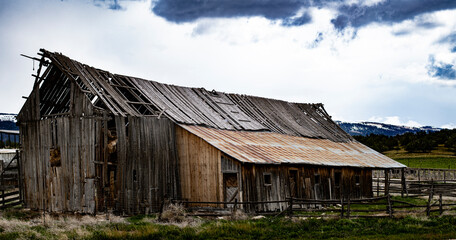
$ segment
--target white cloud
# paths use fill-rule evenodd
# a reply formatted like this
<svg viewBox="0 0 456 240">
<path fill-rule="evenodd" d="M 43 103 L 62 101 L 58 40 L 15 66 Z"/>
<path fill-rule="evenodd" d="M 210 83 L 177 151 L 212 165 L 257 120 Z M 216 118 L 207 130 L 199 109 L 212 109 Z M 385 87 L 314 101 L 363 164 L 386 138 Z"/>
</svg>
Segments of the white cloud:
<svg viewBox="0 0 456 240">
<path fill-rule="evenodd" d="M 150 1 L 122 1 L 123 11 L 116 11 L 94 6 L 90 2 L 47 0 L 26 1 L 16 0 L 0 16 L 0 53 L 0 79 L 3 89 L 0 99 L 0 112 L 18 112 L 23 102 L 21 96 L 29 94 L 33 83 L 30 60 L 19 57 L 20 52 L 32 55 L 40 48 L 61 52 L 77 60 L 109 71 L 167 83 L 282 99 L 299 102 L 323 102 L 330 115 L 348 121 L 358 121 L 374 116 L 398 116 L 386 118 L 380 120 L 407 125 L 419 125 L 408 118 L 430 125 L 441 125 L 456 117 L 456 99 L 447 86 L 456 86 L 453 82 L 443 82 L 428 77 L 426 67 L 429 55 L 433 54 L 440 59 L 451 59 L 447 46 L 435 45 L 437 39 L 456 27 L 456 11 L 439 12 L 432 17 L 445 24 L 433 30 L 420 29 L 398 37 L 391 33 L 400 25 L 370 25 L 358 30 L 353 40 L 351 34 L 342 35 L 335 31 L 330 21 L 335 15 L 334 10 L 311 8 L 312 23 L 304 26 L 287 28 L 261 17 L 221 19 L 201 19 L 194 23 L 178 24 L 170 23 L 150 12 Z M 415 106 L 430 105 L 430 109 L 441 108 L 445 114 L 434 114 L 431 120 L 428 114 Z M 320 32 L 323 38 L 314 48 L 310 48 Z M 402 23 L 409 29 L 413 29 L 413 23 Z M 442 102 L 446 103 L 444 111 Z"/>
<path fill-rule="evenodd" d="M 448 129 L 456 129 L 456 124 L 452 123 L 447 123 L 449 124 L 442 125 L 441 128 Z"/>
<path fill-rule="evenodd" d="M 374 116 L 374 117 L 369 118 L 369 121 L 383 123 L 388 124 L 401 126 L 416 127 L 422 127 L 423 125 L 417 122 L 412 120 L 402 121 L 399 116 L 378 117 L 376 117 Z"/>
</svg>

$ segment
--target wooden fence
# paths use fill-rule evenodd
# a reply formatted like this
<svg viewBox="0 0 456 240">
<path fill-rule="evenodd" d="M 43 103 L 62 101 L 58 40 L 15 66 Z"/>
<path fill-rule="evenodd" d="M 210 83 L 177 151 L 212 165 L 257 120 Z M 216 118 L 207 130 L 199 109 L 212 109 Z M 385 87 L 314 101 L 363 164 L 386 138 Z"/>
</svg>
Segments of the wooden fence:
<svg viewBox="0 0 456 240">
<path fill-rule="evenodd" d="M 392 193 L 403 193 L 403 188 L 391 186 L 388 194 L 371 198 L 357 199 L 352 199 L 348 196 L 337 200 L 322 200 L 310 199 L 288 198 L 282 201 L 230 202 L 203 202 L 179 200 L 171 200 L 170 203 L 176 203 L 181 204 L 191 212 L 190 215 L 205 216 L 225 216 L 235 214 L 236 210 L 244 206 L 249 205 L 251 209 L 255 209 L 256 205 L 275 203 L 286 203 L 286 208 L 279 212 L 252 212 L 252 214 L 271 215 L 284 215 L 302 217 L 332 217 L 349 218 L 353 217 L 357 218 L 388 217 L 402 216 L 412 213 L 425 214 L 429 217 L 433 211 L 440 215 L 447 210 L 447 215 L 456 214 L 456 201 L 444 201 L 444 197 L 456 197 L 456 183 L 446 183 L 431 181 L 409 181 L 406 185 L 406 194 L 410 197 L 419 197 L 423 203 L 423 196 L 427 196 L 426 204 L 418 204 L 411 202 L 392 199 Z M 402 186 L 400 180 L 389 182 L 397 185 Z M 194 207 L 196 206 L 206 205 L 208 207 Z M 160 213 L 164 210 L 162 205 Z M 377 194 L 381 192 L 383 195 L 382 191 L 377 191 Z"/>
<path fill-rule="evenodd" d="M 439 215 L 446 211 L 456 211 L 456 203 L 444 203 L 442 194 L 436 194 L 431 190 L 426 204 L 421 205 L 399 200 L 394 200 L 391 195 L 387 195 L 379 197 L 360 199 L 352 199 L 348 198 L 341 200 L 321 200 L 292 198 L 282 201 L 246 202 L 201 202 L 173 200 L 170 202 L 181 204 L 192 210 L 189 215 L 198 216 L 227 216 L 234 215 L 241 205 L 253 205 L 269 203 L 287 203 L 288 207 L 282 211 L 278 212 L 256 212 L 251 214 L 258 215 L 273 215 L 277 216 L 284 215 L 299 217 L 313 217 L 336 218 L 372 218 L 397 217 L 412 213 L 425 214 L 429 217 L 432 212 L 438 212 Z M 221 209 L 206 207 L 187 207 L 191 204 L 232 205 L 226 209 Z M 163 206 L 160 212 L 160 217 L 163 210 Z M 202 212 L 197 210 L 203 210 Z"/>
<path fill-rule="evenodd" d="M 22 202 L 21 191 L 19 190 L 20 182 L 19 158 L 19 154 L 17 152 L 13 159 L 3 168 L 3 162 L 0 162 L 0 209 L 3 209 L 20 205 Z"/>
</svg>

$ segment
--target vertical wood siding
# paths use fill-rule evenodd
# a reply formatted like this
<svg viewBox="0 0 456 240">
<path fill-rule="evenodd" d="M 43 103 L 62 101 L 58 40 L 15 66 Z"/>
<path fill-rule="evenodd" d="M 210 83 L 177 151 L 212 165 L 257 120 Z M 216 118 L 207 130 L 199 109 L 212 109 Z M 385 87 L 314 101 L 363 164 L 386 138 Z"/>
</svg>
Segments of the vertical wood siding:
<svg viewBox="0 0 456 240">
<path fill-rule="evenodd" d="M 292 195 L 292 186 L 290 178 L 292 176 L 291 171 L 296 171 L 295 190 L 295 198 L 314 199 L 340 199 L 342 193 L 346 198 L 349 194 L 351 198 L 372 197 L 372 171 L 368 169 L 352 168 L 341 168 L 293 165 L 289 166 L 277 165 L 264 165 L 244 164 L 242 168 L 243 195 L 244 201 L 268 201 L 285 200 Z M 255 208 L 247 207 L 247 211 L 269 211 L 282 210 L 287 207 L 287 203 L 273 203 L 259 205 Z M 335 171 L 341 172 L 341 180 L 339 186 L 335 186 Z M 263 179 L 266 174 L 271 176 L 271 184 L 266 184 Z M 356 185 L 356 175 L 359 175 L 360 183 Z M 316 183 L 316 178 L 319 178 L 320 183 Z"/>
<path fill-rule="evenodd" d="M 115 117 L 118 142 L 117 147 L 118 168 L 117 175 L 118 181 L 117 186 L 119 199 L 117 209 L 122 212 L 128 214 L 148 213 L 158 211 L 161 203 L 165 197 L 172 198 L 179 198 L 178 170 L 177 156 L 175 140 L 175 125 L 169 119 L 158 119 L 155 117 Z"/>
<path fill-rule="evenodd" d="M 96 158 L 95 150 L 96 140 L 93 133 L 94 129 L 98 127 L 97 120 L 90 118 L 78 118 L 63 117 L 52 119 L 45 119 L 40 121 L 21 123 L 21 138 L 23 142 L 21 157 L 22 164 L 21 165 L 24 178 L 23 182 L 26 206 L 35 209 L 46 209 L 47 211 L 60 212 L 68 211 L 75 212 L 95 213 L 95 196 L 98 194 L 95 192 L 96 178 L 94 168 L 94 162 Z M 60 163 L 56 166 L 51 166 L 50 161 L 50 153 L 51 149 L 59 149 L 60 157 Z"/>
<path fill-rule="evenodd" d="M 221 152 L 200 138 L 179 127 L 176 127 L 176 140 L 179 157 L 180 184 L 182 189 L 182 198 L 191 201 L 223 201 L 223 187 L 221 172 Z"/>
</svg>

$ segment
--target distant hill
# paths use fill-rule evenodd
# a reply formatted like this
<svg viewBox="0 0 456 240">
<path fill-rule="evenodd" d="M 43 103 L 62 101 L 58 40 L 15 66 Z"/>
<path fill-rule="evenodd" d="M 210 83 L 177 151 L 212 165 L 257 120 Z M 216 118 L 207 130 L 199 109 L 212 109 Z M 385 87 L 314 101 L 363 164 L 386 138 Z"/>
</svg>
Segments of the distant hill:
<svg viewBox="0 0 456 240">
<path fill-rule="evenodd" d="M 405 133 L 410 132 L 414 133 L 423 131 L 426 132 L 434 132 L 439 131 L 442 129 L 428 126 L 420 127 L 415 127 L 399 126 L 374 122 L 349 123 L 347 122 L 335 121 L 342 129 L 348 133 L 353 136 L 359 135 L 366 136 L 370 134 L 384 135 L 389 136 L 393 136 L 400 135 Z"/>
<path fill-rule="evenodd" d="M 16 118 L 17 114 L 4 113 L 0 113 L 0 129 L 7 130 L 19 130 L 18 126 L 16 126 Z"/>
</svg>

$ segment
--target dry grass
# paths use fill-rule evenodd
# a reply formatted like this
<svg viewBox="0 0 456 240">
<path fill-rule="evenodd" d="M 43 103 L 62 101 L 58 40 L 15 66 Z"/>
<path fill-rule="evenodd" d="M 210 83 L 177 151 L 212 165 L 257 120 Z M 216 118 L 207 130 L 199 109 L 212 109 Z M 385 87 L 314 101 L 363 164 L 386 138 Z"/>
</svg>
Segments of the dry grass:
<svg viewBox="0 0 456 240">
<path fill-rule="evenodd" d="M 170 204 L 166 206 L 165 206 L 160 218 L 161 221 L 165 222 L 169 222 L 178 223 L 182 222 L 186 219 L 187 215 L 187 214 L 184 207 L 182 205 L 178 204 Z"/>
<path fill-rule="evenodd" d="M 94 216 L 86 215 L 70 215 L 66 214 L 58 215 L 38 215 L 28 210 L 22 210 L 25 214 L 25 218 L 22 214 L 20 218 L 14 218 L 3 212 L 0 217 L 0 233 L 5 234 L 14 233 L 18 234 L 16 239 L 64 239 L 75 238 L 71 236 L 78 236 L 78 238 L 83 238 L 91 235 L 91 232 L 86 228 L 89 226 L 96 226 L 107 225 L 115 223 L 124 223 L 126 219 L 116 216 L 110 216 L 108 221 L 106 215 L 98 215 Z"/>
<path fill-rule="evenodd" d="M 170 204 L 167 206 L 165 206 L 164 210 L 161 215 L 160 219 L 155 219 L 147 218 L 145 221 L 161 225 L 171 225 L 176 226 L 180 228 L 192 227 L 193 228 L 201 226 L 204 222 L 201 218 L 188 216 L 186 211 L 184 207 L 180 204 Z"/>
</svg>

